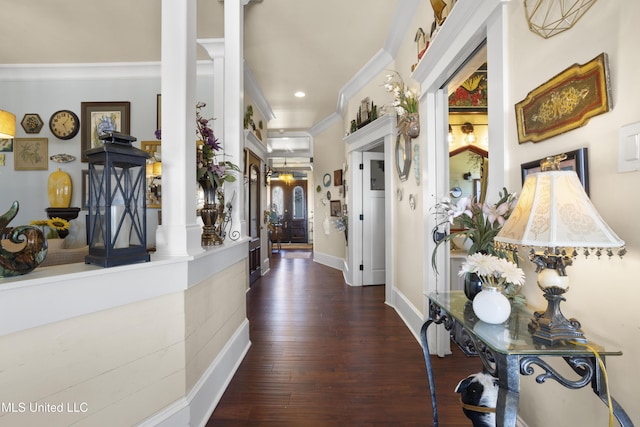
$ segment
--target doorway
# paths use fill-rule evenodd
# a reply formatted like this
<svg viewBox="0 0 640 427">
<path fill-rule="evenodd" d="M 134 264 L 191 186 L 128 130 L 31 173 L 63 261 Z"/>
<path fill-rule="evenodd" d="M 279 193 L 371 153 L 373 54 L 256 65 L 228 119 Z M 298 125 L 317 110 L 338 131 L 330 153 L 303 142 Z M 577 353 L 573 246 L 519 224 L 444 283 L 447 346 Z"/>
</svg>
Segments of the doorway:
<svg viewBox="0 0 640 427">
<path fill-rule="evenodd" d="M 281 243 L 308 243 L 308 231 L 307 192 L 307 180 L 293 180 L 286 183 L 275 180 L 271 182 L 271 205 L 278 217 L 279 221 L 279 229 L 276 233 Z"/>
<path fill-rule="evenodd" d="M 252 285 L 261 275 L 261 231 L 260 221 L 262 217 L 261 204 L 261 188 L 260 159 L 252 152 L 247 149 L 247 155 L 249 175 L 249 180 L 248 203 L 247 209 L 248 215 L 248 231 L 250 239 L 249 244 L 249 280 Z"/>
<path fill-rule="evenodd" d="M 392 115 L 384 115 L 366 126 L 366 132 L 355 132 L 345 138 L 348 149 L 347 182 L 349 183 L 345 196 L 349 214 L 349 227 L 346 259 L 343 266 L 343 272 L 347 283 L 352 286 L 364 286 L 364 267 L 365 251 L 369 249 L 364 247 L 365 222 L 367 213 L 363 205 L 365 154 L 369 153 L 381 155 L 384 160 L 386 167 L 380 177 L 376 177 L 376 186 L 384 184 L 382 192 L 384 196 L 383 209 L 383 225 L 376 228 L 375 233 L 384 238 L 381 248 L 377 248 L 385 254 L 379 258 L 384 260 L 385 303 L 395 306 L 395 295 L 393 283 L 394 278 L 393 245 L 394 237 L 393 233 L 394 209 L 390 192 L 393 187 L 393 175 L 389 165 L 394 164 L 393 157 L 393 145 L 396 140 L 397 131 L 396 126 L 396 117 Z"/>
<path fill-rule="evenodd" d="M 363 157 L 363 174 L 362 191 L 363 223 L 362 245 L 363 251 L 363 286 L 385 284 L 385 263 L 386 259 L 385 240 L 385 172 L 384 152 L 364 152 Z"/>
</svg>

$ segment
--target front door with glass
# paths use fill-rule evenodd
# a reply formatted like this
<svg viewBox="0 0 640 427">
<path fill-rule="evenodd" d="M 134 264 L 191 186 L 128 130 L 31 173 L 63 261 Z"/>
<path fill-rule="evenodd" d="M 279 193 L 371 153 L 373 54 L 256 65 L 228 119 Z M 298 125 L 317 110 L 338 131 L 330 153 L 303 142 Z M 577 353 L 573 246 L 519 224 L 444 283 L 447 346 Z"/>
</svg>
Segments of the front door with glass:
<svg viewBox="0 0 640 427">
<path fill-rule="evenodd" d="M 307 180 L 295 180 L 287 184 L 283 182 L 271 181 L 271 199 L 273 208 L 275 209 L 280 220 L 281 230 L 280 229 L 281 242 L 302 243 L 308 243 L 308 237 L 307 190 Z"/>
</svg>

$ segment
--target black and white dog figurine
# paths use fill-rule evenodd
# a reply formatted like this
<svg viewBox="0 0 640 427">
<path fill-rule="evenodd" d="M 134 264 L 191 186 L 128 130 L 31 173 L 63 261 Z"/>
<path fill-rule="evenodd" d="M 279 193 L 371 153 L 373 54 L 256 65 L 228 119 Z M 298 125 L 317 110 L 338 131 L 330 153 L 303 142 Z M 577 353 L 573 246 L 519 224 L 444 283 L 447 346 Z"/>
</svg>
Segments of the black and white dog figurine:
<svg viewBox="0 0 640 427">
<path fill-rule="evenodd" d="M 498 388 L 497 379 L 490 375 L 483 373 L 477 373 L 471 375 L 459 382 L 455 389 L 455 393 L 460 393 L 464 413 L 472 422 L 473 427 L 495 427 L 495 411 L 498 394 Z"/>
</svg>

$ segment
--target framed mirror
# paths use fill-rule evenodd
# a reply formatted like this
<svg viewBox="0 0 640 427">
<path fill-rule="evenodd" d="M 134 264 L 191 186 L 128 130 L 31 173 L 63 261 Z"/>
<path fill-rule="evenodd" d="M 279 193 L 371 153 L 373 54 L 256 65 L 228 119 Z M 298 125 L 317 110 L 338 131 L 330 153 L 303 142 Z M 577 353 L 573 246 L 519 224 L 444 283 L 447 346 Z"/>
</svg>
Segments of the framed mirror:
<svg viewBox="0 0 640 427">
<path fill-rule="evenodd" d="M 396 141 L 396 167 L 400 181 L 407 181 L 412 159 L 411 139 L 408 135 L 404 134 L 398 134 Z"/>
<path fill-rule="evenodd" d="M 450 188 L 449 195 L 454 198 L 465 197 L 472 197 L 474 201 L 484 202 L 486 191 L 488 164 L 488 151 L 480 147 L 473 145 L 468 145 L 453 150 L 449 152 L 450 157 L 449 166 L 450 177 L 449 184 Z"/>
</svg>

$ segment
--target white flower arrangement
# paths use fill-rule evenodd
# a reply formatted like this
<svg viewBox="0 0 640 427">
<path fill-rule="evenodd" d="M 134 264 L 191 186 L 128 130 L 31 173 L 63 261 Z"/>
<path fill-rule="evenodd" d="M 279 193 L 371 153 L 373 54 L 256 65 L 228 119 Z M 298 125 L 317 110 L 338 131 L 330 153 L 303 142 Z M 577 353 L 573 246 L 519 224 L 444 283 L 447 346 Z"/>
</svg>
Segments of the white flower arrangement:
<svg viewBox="0 0 640 427">
<path fill-rule="evenodd" d="M 455 221 L 463 230 L 452 232 L 437 244 L 433 254 L 435 259 L 436 251 L 441 244 L 458 236 L 473 241 L 469 253 L 483 252 L 495 255 L 493 240 L 511 214 L 517 202 L 516 193 L 509 193 L 505 187 L 499 194 L 501 199 L 494 204 L 474 202 L 471 197 L 464 197 L 455 202 L 446 197 L 436 204 L 433 209 L 438 223 L 438 227 L 447 223 L 453 225 Z"/>
<path fill-rule="evenodd" d="M 404 116 L 405 114 L 416 113 L 418 112 L 418 95 L 417 90 L 407 87 L 399 73 L 396 71 L 392 71 L 391 74 L 386 75 L 384 87 L 388 93 L 392 94 L 394 101 L 392 104 L 398 116 Z"/>
<path fill-rule="evenodd" d="M 467 256 L 460 269 L 459 276 L 464 276 L 468 273 L 476 273 L 484 285 L 496 288 L 502 288 L 502 293 L 515 303 L 524 303 L 524 297 L 519 295 L 519 291 L 525 282 L 525 275 L 522 269 L 509 260 L 488 254 L 479 253 L 475 253 Z"/>
</svg>

